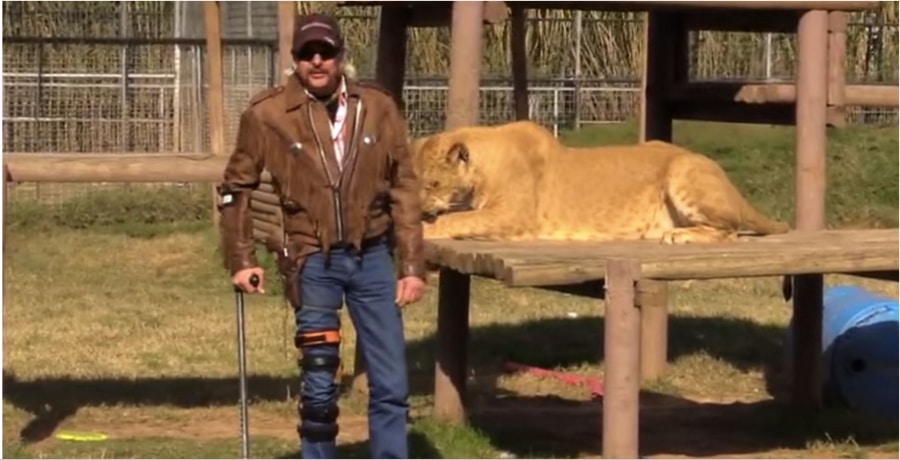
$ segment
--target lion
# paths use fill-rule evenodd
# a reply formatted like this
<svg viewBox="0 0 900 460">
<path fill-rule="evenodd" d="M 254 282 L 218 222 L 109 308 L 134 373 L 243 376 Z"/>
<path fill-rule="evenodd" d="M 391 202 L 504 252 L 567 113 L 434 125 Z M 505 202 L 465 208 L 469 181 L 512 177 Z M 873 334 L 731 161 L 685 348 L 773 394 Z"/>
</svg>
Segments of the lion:
<svg viewBox="0 0 900 460">
<path fill-rule="evenodd" d="M 437 133 L 417 140 L 411 150 L 420 181 L 425 239 L 462 239 L 496 241 L 547 240 L 572 241 L 654 240 L 667 244 L 714 242 L 733 240 L 743 233 L 764 235 L 789 232 L 788 225 L 765 217 L 747 202 L 719 165 L 710 158 L 666 142 L 656 141 L 626 145 L 573 148 L 562 145 L 547 129 L 532 121 L 518 121 L 494 126 L 473 126 Z"/>
</svg>

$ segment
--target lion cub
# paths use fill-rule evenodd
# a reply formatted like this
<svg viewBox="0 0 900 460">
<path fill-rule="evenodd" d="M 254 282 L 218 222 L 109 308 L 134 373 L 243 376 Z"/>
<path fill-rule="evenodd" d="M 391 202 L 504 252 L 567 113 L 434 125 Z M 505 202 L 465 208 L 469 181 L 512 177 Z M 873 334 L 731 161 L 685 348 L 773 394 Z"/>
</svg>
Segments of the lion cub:
<svg viewBox="0 0 900 460">
<path fill-rule="evenodd" d="M 569 240 L 596 241 L 649 239 L 671 244 L 733 240 L 741 231 L 761 235 L 788 232 L 788 225 L 764 217 L 744 199 L 718 164 L 706 157 L 668 143 L 656 141 L 632 145 L 568 148 L 559 143 L 549 131 L 534 122 L 519 121 L 497 126 L 466 127 L 416 140 L 411 148 L 422 183 L 421 198 L 425 215 L 434 221 L 425 225 L 425 238 L 500 240 Z"/>
</svg>

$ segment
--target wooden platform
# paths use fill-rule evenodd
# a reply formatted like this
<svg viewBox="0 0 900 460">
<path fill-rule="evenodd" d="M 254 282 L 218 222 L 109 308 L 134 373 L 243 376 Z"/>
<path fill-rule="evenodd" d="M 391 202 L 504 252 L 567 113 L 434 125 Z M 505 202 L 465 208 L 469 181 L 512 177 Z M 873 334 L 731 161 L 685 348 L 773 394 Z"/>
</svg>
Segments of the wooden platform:
<svg viewBox="0 0 900 460">
<path fill-rule="evenodd" d="M 443 240 L 426 241 L 427 261 L 440 267 L 435 384 L 434 415 L 445 420 L 464 421 L 464 409 L 470 285 L 472 275 L 497 279 L 512 287 L 570 285 L 594 281 L 604 281 L 605 297 L 604 345 L 605 387 L 602 442 L 604 451 L 629 452 L 632 457 L 637 455 L 638 437 L 638 397 L 641 380 L 661 374 L 666 362 L 667 334 L 666 281 L 789 275 L 799 275 L 795 283 L 816 282 L 820 274 L 849 273 L 898 281 L 898 229 L 802 231 L 719 244 L 667 245 L 648 241 L 607 243 L 538 241 L 507 243 Z M 820 339 L 816 332 L 798 328 L 797 333 Z"/>
<path fill-rule="evenodd" d="M 664 245 L 649 241 L 603 243 L 545 241 L 504 243 L 446 240 L 430 240 L 427 245 L 427 258 L 431 263 L 463 273 L 495 278 L 511 286 L 539 286 L 564 285 L 604 279 L 607 260 L 611 258 L 632 258 L 640 262 L 641 278 L 667 280 L 700 279 L 853 272 L 875 272 L 895 270 L 898 263 L 898 229 L 880 230 L 798 231 L 783 235 L 746 238 L 730 243 L 679 245 Z"/>
</svg>

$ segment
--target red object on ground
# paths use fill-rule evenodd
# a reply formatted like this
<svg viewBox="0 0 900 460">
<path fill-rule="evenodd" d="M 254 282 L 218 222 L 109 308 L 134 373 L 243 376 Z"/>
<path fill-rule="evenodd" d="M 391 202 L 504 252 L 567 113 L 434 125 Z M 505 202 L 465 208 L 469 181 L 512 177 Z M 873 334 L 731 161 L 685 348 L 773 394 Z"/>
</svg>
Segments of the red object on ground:
<svg viewBox="0 0 900 460">
<path fill-rule="evenodd" d="M 566 384 L 573 385 L 587 386 L 590 390 L 591 397 L 594 399 L 602 398 L 603 394 L 603 389 L 601 381 L 596 378 L 585 377 L 563 372 L 549 370 L 510 361 L 504 362 L 504 368 L 509 372 L 522 372 L 544 377 L 549 377 L 554 378 Z"/>
</svg>

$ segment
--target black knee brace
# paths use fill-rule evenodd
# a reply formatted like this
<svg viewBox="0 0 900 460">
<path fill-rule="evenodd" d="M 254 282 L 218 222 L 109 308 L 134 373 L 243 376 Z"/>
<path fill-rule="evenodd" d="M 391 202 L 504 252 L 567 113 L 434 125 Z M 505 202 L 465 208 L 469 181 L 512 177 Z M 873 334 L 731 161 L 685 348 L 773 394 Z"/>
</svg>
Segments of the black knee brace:
<svg viewBox="0 0 900 460">
<path fill-rule="evenodd" d="M 324 406 L 304 406 L 300 408 L 299 413 L 301 422 L 298 427 L 298 434 L 302 437 L 314 442 L 321 442 L 334 440 L 338 434 L 339 428 L 337 421 L 339 413 L 339 409 L 336 403 Z M 312 424 L 304 422 L 316 422 Z"/>
</svg>

